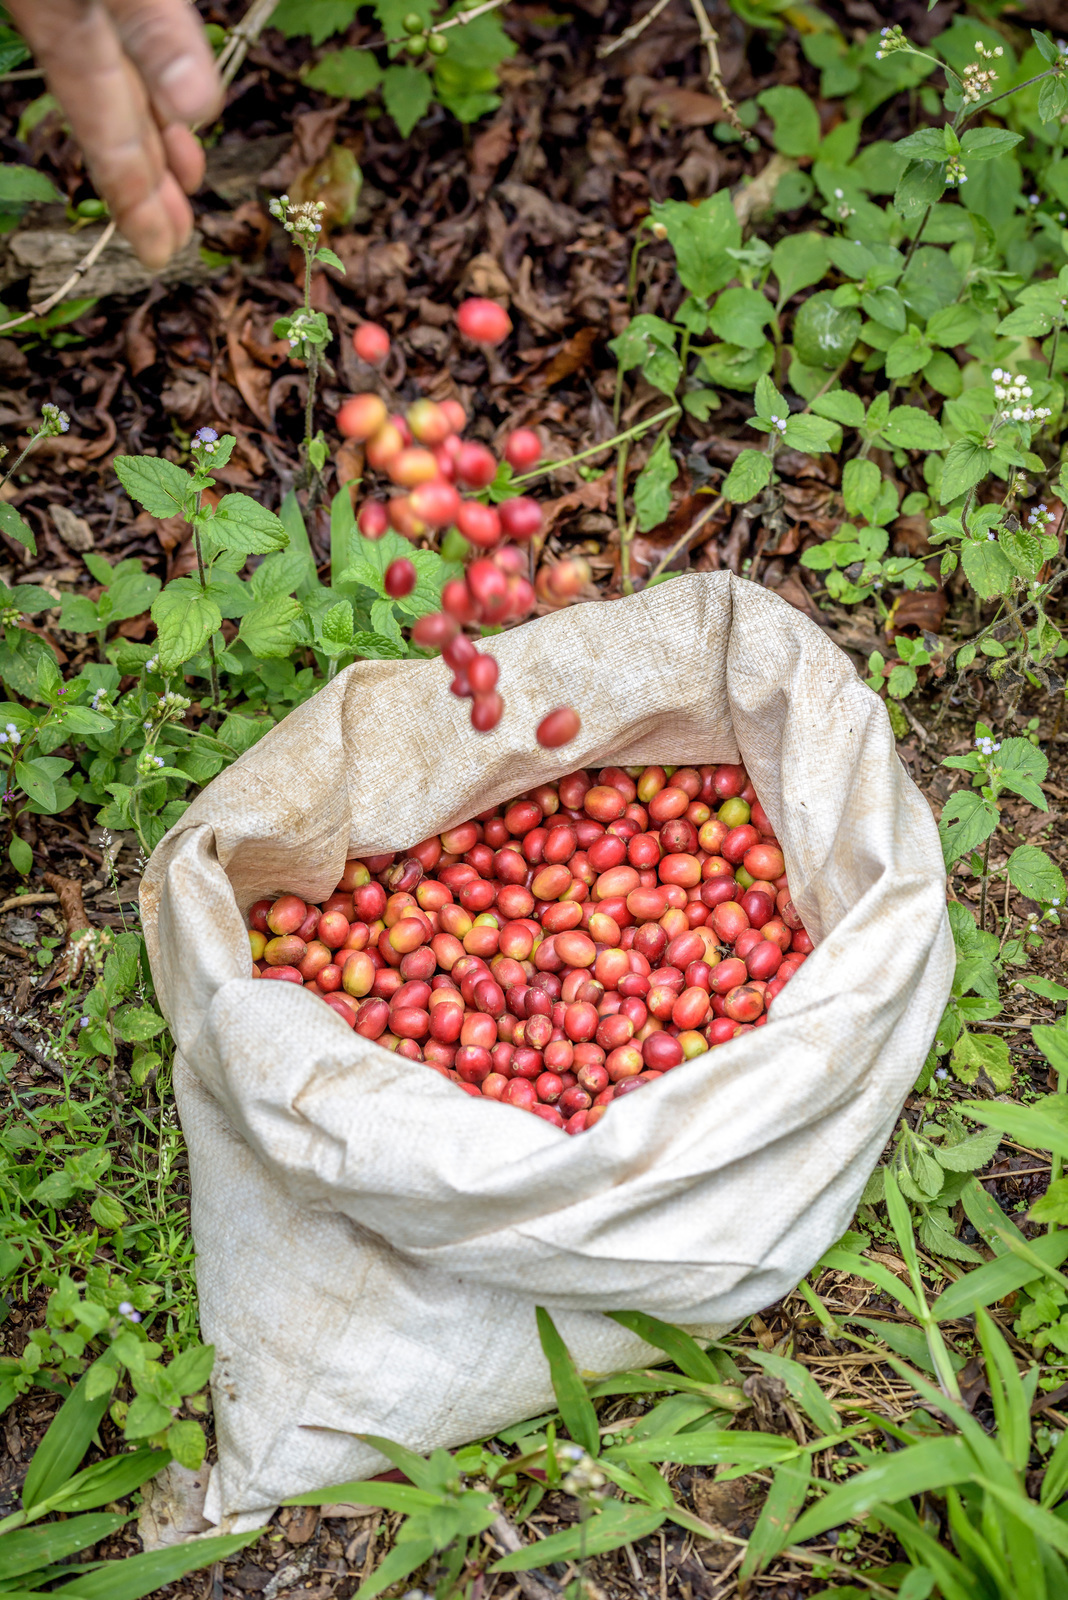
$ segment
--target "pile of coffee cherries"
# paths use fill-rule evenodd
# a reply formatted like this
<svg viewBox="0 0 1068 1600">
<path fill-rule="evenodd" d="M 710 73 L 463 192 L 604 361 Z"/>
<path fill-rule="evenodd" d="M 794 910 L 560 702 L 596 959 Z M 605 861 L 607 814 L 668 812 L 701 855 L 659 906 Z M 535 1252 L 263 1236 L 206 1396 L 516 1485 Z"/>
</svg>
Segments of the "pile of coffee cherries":
<svg viewBox="0 0 1068 1600">
<path fill-rule="evenodd" d="M 593 1127 L 611 1103 L 694 1057 L 766 1023 L 773 1000 L 813 949 L 791 900 L 782 852 L 742 765 L 577 771 L 399 853 L 350 860 L 334 893 L 314 907 L 293 894 L 257 901 L 248 912 L 254 976 L 304 985 L 361 1035 L 448 1077 L 467 1093 L 523 1108 L 572 1134 Z"/>
<path fill-rule="evenodd" d="M 461 437 L 468 418 L 458 400 L 417 400 L 403 413 L 391 414 L 379 394 L 366 392 L 347 399 L 335 417 L 341 434 L 364 445 L 367 467 L 387 478 L 400 493 L 365 500 L 356 521 L 363 536 L 379 540 L 389 527 L 414 542 L 433 538 L 454 526 L 472 549 L 463 577 L 450 580 L 442 587 L 441 610 L 419 618 L 411 632 L 415 644 L 439 650 L 453 674 L 452 693 L 472 700 L 471 721 L 476 731 L 488 732 L 498 725 L 505 706 L 497 687 L 498 665 L 493 657 L 479 650 L 463 626 L 491 626 L 524 620 L 539 599 L 550 605 L 566 605 L 591 577 L 587 562 L 564 560 L 539 573 L 539 591 L 529 582 L 530 559 L 522 547 L 540 532 L 544 518 L 536 500 L 520 495 L 494 506 L 473 496 L 484 494 L 497 476 L 499 462 L 485 444 Z M 456 317 L 461 333 L 476 344 L 496 345 L 512 330 L 507 312 L 492 300 L 474 299 L 462 303 Z M 519 472 L 535 467 L 543 451 L 536 432 L 520 427 L 507 438 L 503 456 Z M 378 365 L 390 354 L 390 335 L 380 324 L 363 323 L 352 336 L 357 356 Z M 558 708 L 539 724 L 538 741 L 549 748 L 570 741 L 579 730 L 579 717 L 569 708 Z M 389 564 L 383 578 L 387 594 L 398 600 L 413 592 L 417 576 L 413 562 L 400 557 Z"/>
</svg>

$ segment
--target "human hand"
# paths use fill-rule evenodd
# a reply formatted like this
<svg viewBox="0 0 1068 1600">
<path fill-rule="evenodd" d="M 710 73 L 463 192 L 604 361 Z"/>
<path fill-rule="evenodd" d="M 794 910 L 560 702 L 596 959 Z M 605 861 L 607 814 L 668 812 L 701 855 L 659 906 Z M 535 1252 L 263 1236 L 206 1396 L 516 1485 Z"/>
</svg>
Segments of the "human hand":
<svg viewBox="0 0 1068 1600">
<path fill-rule="evenodd" d="M 6 0 L 8 12 L 33 52 L 84 153 L 92 177 L 113 218 L 145 266 L 158 271 L 189 239 L 194 221 L 187 197 L 203 179 L 205 157 L 190 128 L 216 115 L 221 105 L 221 87 L 203 27 L 189 0 Z"/>
</svg>

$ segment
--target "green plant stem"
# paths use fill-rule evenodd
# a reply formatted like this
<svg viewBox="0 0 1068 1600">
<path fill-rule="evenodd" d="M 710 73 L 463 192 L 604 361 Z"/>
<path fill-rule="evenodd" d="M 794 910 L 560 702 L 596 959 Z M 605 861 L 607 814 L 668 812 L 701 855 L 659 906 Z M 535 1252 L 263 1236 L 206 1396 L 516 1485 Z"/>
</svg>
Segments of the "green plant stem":
<svg viewBox="0 0 1068 1600">
<path fill-rule="evenodd" d="M 1054 326 L 1052 343 L 1047 370 L 1047 379 L 1052 379 L 1059 340 L 1062 325 L 1062 321 L 1059 317 Z"/>
<path fill-rule="evenodd" d="M 616 510 L 620 541 L 621 578 L 623 594 L 633 594 L 633 583 L 630 569 L 631 557 L 631 529 L 627 519 L 625 506 L 626 470 L 629 453 L 629 441 L 623 441 L 618 450 L 616 470 Z"/>
<path fill-rule="evenodd" d="M 26 446 L 18 456 L 10 468 L 0 478 L 0 487 L 7 483 L 31 452 L 39 440 L 43 436 L 43 432 L 39 431 L 33 435 Z"/>
<path fill-rule="evenodd" d="M 212 718 L 217 715 L 220 705 L 220 695 L 217 662 L 213 635 L 208 640 L 211 669 L 212 701 Z M 206 594 L 207 580 L 202 551 L 199 523 L 194 521 L 193 527 L 194 545 L 201 588 Z M 196 497 L 195 512 L 199 513 L 201 502 L 201 494 L 198 490 Z"/>
<path fill-rule="evenodd" d="M 668 408 L 641 422 L 635 424 L 629 429 L 600 444 L 595 445 L 562 460 L 549 462 L 511 480 L 513 486 L 529 483 L 533 480 L 587 459 L 640 437 L 654 427 L 681 414 L 681 408 L 676 402 Z"/>
<path fill-rule="evenodd" d="M 1024 89 L 1032 86 L 1050 77 L 1059 75 L 1059 68 L 1051 66 L 1047 70 L 1028 79 L 1021 83 L 1000 92 L 986 100 L 973 104 L 966 112 L 963 106 L 958 113 L 953 125 L 954 131 L 972 118 L 986 111 L 993 105 Z"/>
<path fill-rule="evenodd" d="M 645 582 L 644 587 L 648 587 L 670 564 L 683 549 L 687 547 L 693 537 L 725 503 L 722 495 L 714 498 L 710 505 L 705 508 L 687 530 L 661 558 Z"/>
<path fill-rule="evenodd" d="M 985 933 L 985 927 L 988 891 L 988 866 L 991 842 L 993 835 L 989 834 L 986 840 L 984 850 L 981 886 L 980 911 L 979 924 L 980 930 Z"/>
</svg>

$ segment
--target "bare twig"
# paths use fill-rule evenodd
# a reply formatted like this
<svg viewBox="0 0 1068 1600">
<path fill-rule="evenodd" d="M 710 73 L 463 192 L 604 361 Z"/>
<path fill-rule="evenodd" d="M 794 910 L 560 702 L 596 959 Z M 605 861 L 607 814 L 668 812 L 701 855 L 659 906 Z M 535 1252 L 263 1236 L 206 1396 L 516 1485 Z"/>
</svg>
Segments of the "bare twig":
<svg viewBox="0 0 1068 1600">
<path fill-rule="evenodd" d="M 58 1076 L 62 1076 L 63 1070 L 63 1065 L 50 1057 L 31 1039 L 20 1031 L 7 1024 L 5 1030 L 9 1036 L 25 1054 L 29 1056 L 47 1070 Z"/>
<path fill-rule="evenodd" d="M 0 905 L 0 913 L 18 909 L 27 906 L 60 903 L 58 894 L 50 892 L 36 892 L 29 894 L 12 896 L 5 899 Z"/>
<path fill-rule="evenodd" d="M 699 28 L 701 41 L 708 55 L 708 78 L 710 87 L 722 104 L 725 117 L 733 129 L 743 137 L 747 136 L 748 131 L 741 122 L 733 102 L 723 83 L 718 49 L 719 37 L 712 25 L 702 0 L 691 0 L 691 5 Z"/>
<path fill-rule="evenodd" d="M 633 42 L 665 9 L 670 0 L 655 0 L 654 5 L 641 17 L 627 28 L 618 38 L 610 40 L 598 47 L 597 54 L 599 58 L 604 59 Z"/>
<path fill-rule="evenodd" d="M 116 233 L 116 222 L 110 221 L 87 254 L 61 286 L 45 300 L 33 306 L 25 313 L 0 325 L 0 334 L 44 316 L 69 295 L 81 279 L 97 261 Z"/>
<path fill-rule="evenodd" d="M 723 496 L 717 496 L 659 561 L 645 583 L 645 588 L 663 572 L 683 549 L 688 547 L 690 542 L 699 531 L 724 504 Z"/>
<path fill-rule="evenodd" d="M 919 738 L 925 748 L 931 741 L 931 736 L 918 720 L 904 701 L 900 701 L 899 703 L 910 726 Z"/>
<path fill-rule="evenodd" d="M 219 55 L 216 64 L 224 85 L 229 86 L 240 69 L 251 46 L 267 24 L 277 5 L 279 0 L 253 0 L 248 10 L 240 23 L 232 30 L 226 43 Z"/>
<path fill-rule="evenodd" d="M 558 1600 L 559 1588 L 551 1579 L 540 1580 L 528 1572 L 517 1572 L 514 1576 L 527 1600 Z M 510 1553 L 527 1547 L 517 1529 L 503 1513 L 499 1513 L 488 1531 L 496 1543 Z"/>
</svg>

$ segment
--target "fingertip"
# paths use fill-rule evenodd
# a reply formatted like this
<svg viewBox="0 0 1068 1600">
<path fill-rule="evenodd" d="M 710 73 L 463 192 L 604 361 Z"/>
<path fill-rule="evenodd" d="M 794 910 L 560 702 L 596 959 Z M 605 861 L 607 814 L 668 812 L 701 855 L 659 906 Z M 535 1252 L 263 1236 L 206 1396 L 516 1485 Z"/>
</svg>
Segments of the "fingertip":
<svg viewBox="0 0 1068 1600">
<path fill-rule="evenodd" d="M 168 165 L 175 178 L 186 194 L 194 194 L 203 181 L 206 165 L 205 155 L 201 143 L 193 133 L 180 123 L 174 123 L 163 129 L 161 135 Z"/>
<path fill-rule="evenodd" d="M 214 66 L 200 54 L 186 53 L 169 62 L 160 72 L 156 81 L 156 98 L 168 108 L 176 120 L 192 126 L 211 120 L 218 115 L 222 102 L 222 89 Z"/>
<path fill-rule="evenodd" d="M 154 193 L 115 218 L 119 228 L 130 243 L 143 266 L 150 272 L 157 273 L 163 270 L 176 252 L 187 243 L 193 229 L 193 215 L 188 202 L 172 175 L 167 173 Z"/>
</svg>

